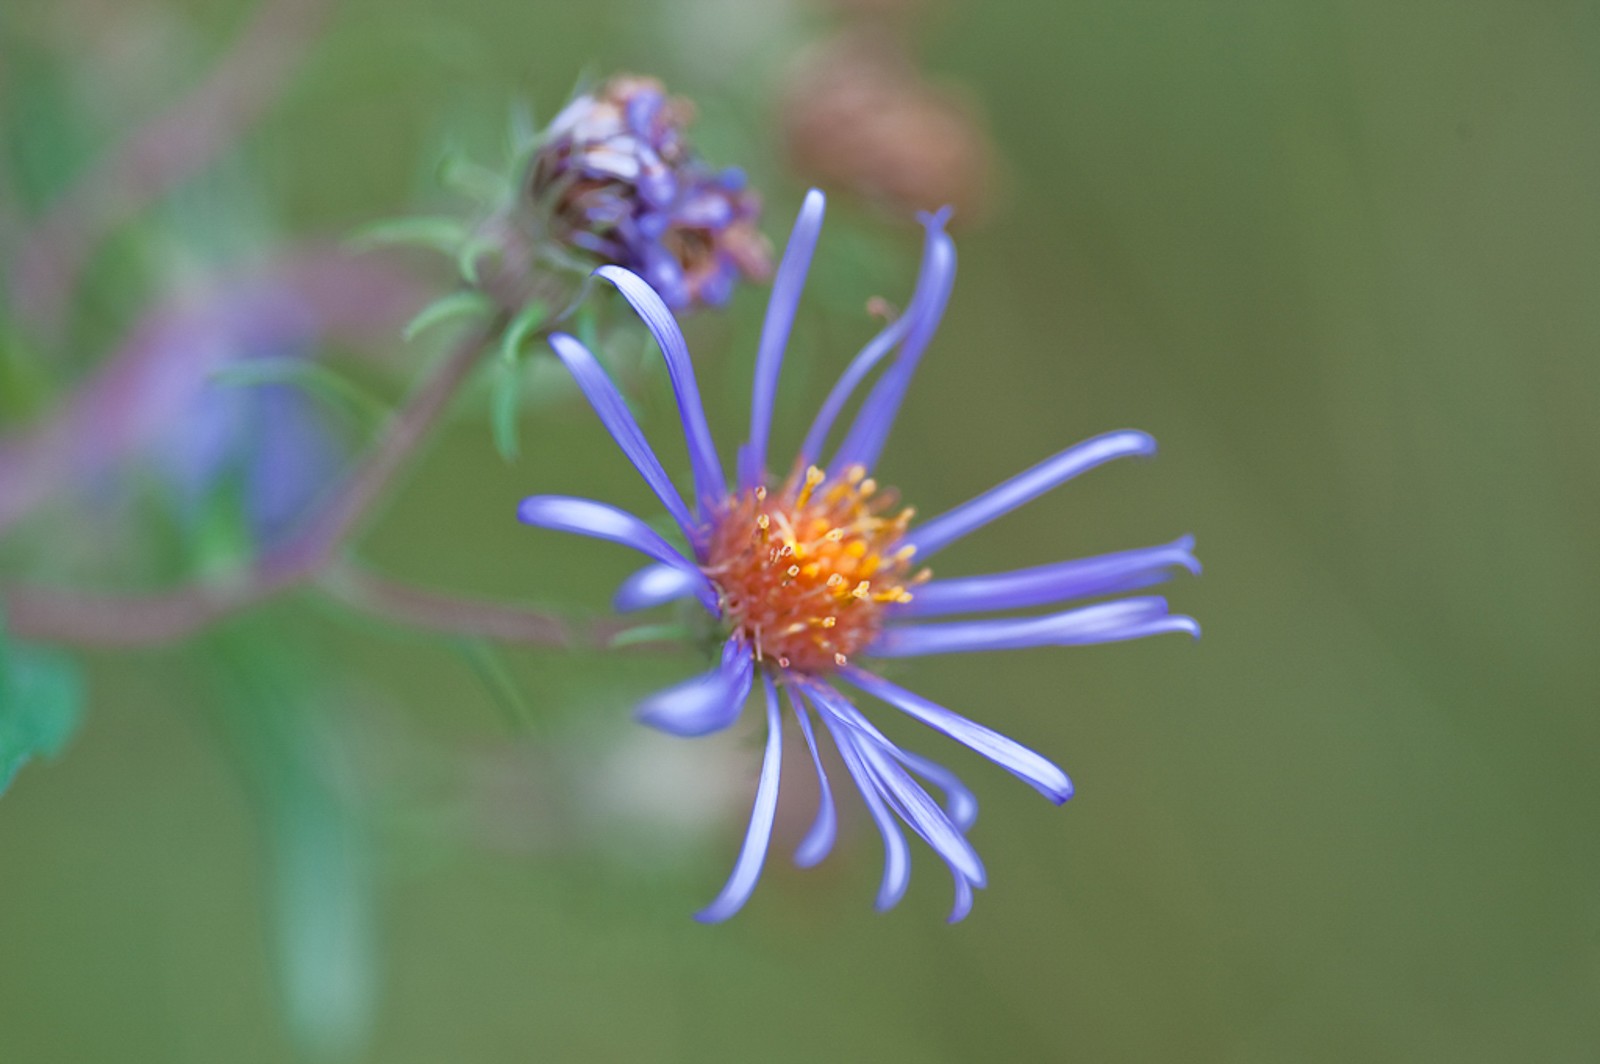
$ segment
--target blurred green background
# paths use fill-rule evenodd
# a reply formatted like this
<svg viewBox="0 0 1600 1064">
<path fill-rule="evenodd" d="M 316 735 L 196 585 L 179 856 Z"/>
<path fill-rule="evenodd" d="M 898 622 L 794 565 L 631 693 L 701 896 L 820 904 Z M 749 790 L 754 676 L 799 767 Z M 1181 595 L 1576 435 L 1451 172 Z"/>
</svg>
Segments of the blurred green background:
<svg viewBox="0 0 1600 1064">
<path fill-rule="evenodd" d="M 925 513 L 939 512 L 1080 437 L 1135 426 L 1163 442 L 1160 460 L 1097 472 L 949 551 L 939 573 L 978 572 L 1196 535 L 1206 574 L 1169 589 L 1206 637 L 916 662 L 897 677 L 1056 758 L 1079 786 L 1063 809 L 928 732 L 891 730 L 962 771 L 984 804 L 974 835 L 992 880 L 965 924 L 947 927 L 948 878 L 925 850 L 902 908 L 872 912 L 881 849 L 853 795 L 840 850 L 818 870 L 796 872 L 784 857 L 811 814 L 803 770 L 762 885 L 742 915 L 709 929 L 689 918 L 720 887 L 738 843 L 759 753 L 754 730 L 689 765 L 667 740 L 616 765 L 633 699 L 698 667 L 694 655 L 506 652 L 540 726 L 520 732 L 456 648 L 291 599 L 254 624 L 292 630 L 278 686 L 258 684 L 234 702 L 323 720 L 370 789 L 310 839 L 277 830 L 296 813 L 267 801 L 249 714 L 215 709 L 230 655 L 258 640 L 252 623 L 157 654 L 91 653 L 86 727 L 59 762 L 25 768 L 0 806 L 0 1060 L 278 1062 L 322 1055 L 388 1063 L 522 1060 L 1586 1061 L 1600 1058 L 1600 667 L 1595 528 L 1600 527 L 1600 8 L 1586 0 L 947 3 L 917 23 L 918 50 L 930 75 L 959 82 L 988 115 L 1004 191 L 982 224 L 957 232 L 962 267 L 947 320 L 914 387 L 881 472 Z M 489 148 L 512 99 L 551 115 L 582 71 L 653 71 L 702 102 L 698 138 L 717 162 L 745 162 L 768 197 L 767 231 L 780 243 L 804 185 L 783 174 L 769 111 L 776 68 L 831 24 L 820 11 L 735 3 L 340 0 L 275 104 L 219 167 L 247 177 L 278 234 L 338 233 L 427 204 L 442 143 Z M 418 465 L 363 551 L 375 566 L 424 584 L 600 611 L 632 559 L 511 521 L 515 501 L 531 491 L 576 492 L 643 507 L 647 496 L 585 407 L 568 401 L 526 416 L 521 459 L 503 463 L 471 402 Z M 107 39 L 163 57 L 154 76 L 75 143 L 34 139 L 63 183 L 129 127 L 196 83 L 250 14 L 238 4 L 12 0 L 0 16 L 12 64 L 1 105 L 17 127 L 44 96 L 106 77 Z M 796 440 L 830 379 L 870 330 L 860 301 L 905 290 L 917 235 L 838 199 L 822 239 L 820 293 L 802 317 L 780 403 L 778 440 Z M 763 290 L 746 287 L 729 315 L 689 325 L 724 451 L 740 432 Z M 147 282 L 127 281 L 127 295 L 80 310 L 85 344 L 119 336 Z M 659 379 L 639 398 L 647 432 L 664 444 L 675 423 Z M 342 854 L 332 898 L 294 871 Z"/>
</svg>

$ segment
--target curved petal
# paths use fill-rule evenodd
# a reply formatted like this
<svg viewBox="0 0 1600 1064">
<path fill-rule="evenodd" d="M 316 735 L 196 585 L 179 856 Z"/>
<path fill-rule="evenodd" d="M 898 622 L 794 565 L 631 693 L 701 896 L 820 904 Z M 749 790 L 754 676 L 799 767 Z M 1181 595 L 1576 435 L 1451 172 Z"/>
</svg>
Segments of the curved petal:
<svg viewBox="0 0 1600 1064">
<path fill-rule="evenodd" d="M 1153 455 L 1156 450 L 1156 442 L 1147 434 L 1133 430 L 1122 430 L 1104 434 L 1066 449 L 1011 479 L 911 531 L 905 538 L 905 543 L 916 547 L 919 560 L 927 557 L 958 539 L 1088 470 L 1117 458 Z"/>
<path fill-rule="evenodd" d="M 704 581 L 703 577 L 678 566 L 657 563 L 637 570 L 623 581 L 613 598 L 613 606 L 619 612 L 631 612 L 651 608 L 695 594 Z"/>
<path fill-rule="evenodd" d="M 955 900 L 951 911 L 947 918 L 947 923 L 954 924 L 963 921 L 970 912 L 973 904 L 973 894 L 972 885 L 961 876 L 954 876 L 955 890 Z"/>
<path fill-rule="evenodd" d="M 704 516 L 709 505 L 726 494 L 726 485 L 720 461 L 708 425 L 687 344 L 672 314 L 658 293 L 639 276 L 621 267 L 606 265 L 594 272 L 617 287 L 653 335 L 666 363 L 684 428 L 695 481 L 699 513 Z"/>
<path fill-rule="evenodd" d="M 849 665 L 840 672 L 853 685 L 973 750 L 1020 778 L 1059 805 L 1072 797 L 1073 786 L 1066 774 L 1048 759 L 1011 739 L 948 709 L 944 708 L 871 673 Z"/>
<path fill-rule="evenodd" d="M 858 748 L 889 800 L 905 821 L 932 847 L 957 875 L 980 887 L 984 884 L 986 876 L 982 861 L 962 832 L 924 790 L 897 761 L 899 750 L 846 699 L 829 688 L 814 689 L 814 697 L 839 719 L 861 731 L 864 737 Z"/>
<path fill-rule="evenodd" d="M 635 715 L 643 723 L 681 737 L 698 737 L 727 728 L 738 718 L 753 683 L 753 662 L 747 648 L 736 639 L 730 639 L 724 646 L 720 665 L 706 673 L 648 697 L 636 708 Z"/>
<path fill-rule="evenodd" d="M 518 519 L 527 524 L 601 539 L 637 550 L 682 573 L 696 596 L 713 613 L 717 612 L 718 601 L 715 589 L 694 564 L 640 519 L 617 508 L 597 501 L 567 496 L 531 496 L 519 503 Z"/>
<path fill-rule="evenodd" d="M 839 413 L 865 377 L 884 356 L 903 340 L 920 316 L 919 309 L 931 299 L 937 272 L 928 267 L 936 258 L 933 246 L 942 234 L 942 227 L 948 215 L 947 211 L 934 215 L 925 215 L 922 220 L 926 230 L 922 263 L 912 295 L 903 314 L 874 337 L 851 362 L 826 398 L 803 442 L 797 464 L 804 467 L 815 463 Z"/>
<path fill-rule="evenodd" d="M 782 730 L 776 691 L 770 676 L 764 676 L 766 697 L 768 736 L 754 805 L 745 840 L 729 879 L 717 897 L 705 908 L 695 915 L 695 919 L 707 923 L 724 921 L 738 912 L 749 898 L 759 878 L 769 844 L 778 800 L 782 742 Z"/>
<path fill-rule="evenodd" d="M 949 653 L 1017 649 L 1048 645 L 1081 645 L 1123 641 L 1176 631 L 1199 637 L 1199 625 L 1190 617 L 1168 613 L 1166 600 L 1158 596 L 1143 596 L 1102 603 L 1044 616 L 893 627 L 884 630 L 867 651 L 877 657 L 902 657 Z"/>
<path fill-rule="evenodd" d="M 791 687 L 788 692 L 791 706 L 808 746 L 818 779 L 819 789 L 819 801 L 816 819 L 795 851 L 794 860 L 798 866 L 808 868 L 820 863 L 831 851 L 837 836 L 837 814 L 829 779 L 822 762 L 811 722 L 802 699 L 796 697 Z"/>
<path fill-rule="evenodd" d="M 699 529 L 622 398 L 592 354 L 576 339 L 564 333 L 555 333 L 549 339 L 550 345 L 570 373 L 617 443 L 692 542 L 697 538 Z"/>
<path fill-rule="evenodd" d="M 937 763 L 905 750 L 888 738 L 848 699 L 834 689 L 817 685 L 813 695 L 839 718 L 868 737 L 898 762 L 939 786 L 946 794 L 948 818 L 963 832 L 977 820 L 978 804 L 975 795 L 952 771 Z"/>
<path fill-rule="evenodd" d="M 829 732 L 881 835 L 885 851 L 885 871 L 874 907 L 881 911 L 892 909 L 903 897 L 909 884 L 910 868 L 909 848 L 897 822 L 885 803 L 876 779 L 866 765 L 858 749 L 858 744 L 863 741 L 851 727 L 828 713 L 818 713 Z"/>
<path fill-rule="evenodd" d="M 1167 581 L 1179 567 L 1197 575 L 1201 566 L 1193 554 L 1194 537 L 1185 536 L 1167 545 L 1106 554 L 1002 573 L 932 581 L 917 587 L 911 602 L 891 605 L 888 610 L 893 617 L 922 617 L 1018 609 L 1069 600 L 1121 593 Z"/>
<path fill-rule="evenodd" d="M 895 755 L 899 761 L 913 772 L 939 787 L 945 796 L 944 808 L 951 821 L 964 832 L 970 829 L 975 822 L 978 814 L 978 802 L 975 795 L 953 771 L 938 763 L 906 750 L 897 748 Z"/>
<path fill-rule="evenodd" d="M 748 443 L 739 452 L 739 479 L 743 487 L 750 488 L 764 475 L 773 407 L 783 358 L 824 215 L 826 199 L 820 190 L 812 189 L 808 193 L 800 210 L 774 279 L 756 357 Z"/>
<path fill-rule="evenodd" d="M 869 393 L 838 452 L 830 465 L 830 472 L 839 472 L 852 465 L 875 466 L 921 356 L 938 328 L 954 281 L 956 262 L 954 243 L 940 231 L 930 240 L 922 267 L 928 279 L 926 298 L 908 311 L 914 321 L 896 361 Z"/>
</svg>

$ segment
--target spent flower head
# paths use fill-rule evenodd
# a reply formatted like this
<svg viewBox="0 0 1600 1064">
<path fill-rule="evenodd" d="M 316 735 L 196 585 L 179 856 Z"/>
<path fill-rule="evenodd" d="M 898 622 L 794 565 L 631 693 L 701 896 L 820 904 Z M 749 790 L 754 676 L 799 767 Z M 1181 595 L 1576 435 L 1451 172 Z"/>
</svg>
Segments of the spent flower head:
<svg viewBox="0 0 1600 1064">
<path fill-rule="evenodd" d="M 725 303 L 739 278 L 765 279 L 770 269 L 770 248 L 756 226 L 760 204 L 737 168 L 713 169 L 695 154 L 685 134 L 694 110 L 684 98 L 668 96 L 659 80 L 620 74 L 570 102 L 544 132 L 527 174 L 526 191 L 546 219 L 549 236 L 604 263 L 622 266 L 644 277 L 673 309 Z"/>
<path fill-rule="evenodd" d="M 721 921 L 739 910 L 754 889 L 769 844 L 778 795 L 782 740 L 780 688 L 809 749 L 821 792 L 816 820 L 794 856 L 802 867 L 820 862 L 835 843 L 837 813 L 818 738 L 829 736 L 882 836 L 887 861 L 876 905 L 883 910 L 899 902 L 911 868 L 901 822 L 931 846 L 949 867 L 956 891 L 951 920 L 963 918 L 987 873 L 966 835 L 976 818 L 977 800 L 951 771 L 892 742 L 855 703 L 863 695 L 900 711 L 997 763 L 1059 804 L 1072 795 L 1072 784 L 1059 767 L 1023 745 L 891 682 L 862 664 L 867 659 L 1118 641 L 1166 632 L 1199 633 L 1192 618 L 1170 613 L 1164 598 L 1147 594 L 1108 599 L 1199 568 L 1188 536 L 1163 545 L 985 575 L 935 580 L 925 563 L 945 547 L 1076 476 L 1117 458 L 1152 455 L 1155 441 L 1137 430 L 1112 431 L 1066 449 L 937 518 L 921 521 L 872 475 L 914 371 L 938 325 L 953 281 L 956 256 L 941 213 L 923 218 L 926 231 L 920 274 L 905 314 L 888 324 L 851 362 L 825 400 L 792 462 L 768 472 L 770 426 L 784 352 L 821 224 L 824 197 L 814 190 L 805 201 L 776 275 L 756 358 L 750 429 L 730 485 L 711 436 L 683 335 L 650 284 L 615 266 L 596 271 L 631 301 L 665 356 L 688 446 L 694 492 L 686 502 L 592 353 L 570 335 L 552 335 L 552 346 L 618 443 L 671 515 L 687 546 L 675 546 L 639 518 L 599 501 L 553 496 L 528 497 L 518 511 L 523 522 L 627 545 L 655 561 L 621 586 L 615 605 L 629 611 L 685 598 L 698 602 L 720 627 L 723 648 L 713 670 L 646 699 L 637 712 L 642 721 L 681 737 L 711 734 L 735 723 L 759 677 L 768 722 L 765 755 L 747 837 L 727 886 L 698 918 Z M 872 371 L 887 361 L 841 440 L 827 451 L 835 421 Z M 946 618 L 1048 607 L 1087 598 L 1108 600 L 1022 616 L 956 620 Z"/>
</svg>

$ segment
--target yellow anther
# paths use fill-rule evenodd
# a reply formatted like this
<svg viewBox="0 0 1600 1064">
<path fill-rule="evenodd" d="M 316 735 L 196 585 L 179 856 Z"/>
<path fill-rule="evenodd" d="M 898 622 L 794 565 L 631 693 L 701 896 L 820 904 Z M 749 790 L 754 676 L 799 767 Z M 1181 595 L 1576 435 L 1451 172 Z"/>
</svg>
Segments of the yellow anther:
<svg viewBox="0 0 1600 1064">
<path fill-rule="evenodd" d="M 911 559 L 917 553 L 917 548 L 915 544 L 906 544 L 898 549 L 894 555 L 895 560 L 903 562 Z"/>
<path fill-rule="evenodd" d="M 833 628 L 837 623 L 837 617 L 832 615 L 824 617 L 821 622 L 821 626 L 824 628 Z"/>
<path fill-rule="evenodd" d="M 867 471 L 864 466 L 858 464 L 847 467 L 845 479 L 852 486 L 859 484 L 866 476 Z"/>
<path fill-rule="evenodd" d="M 771 520 L 767 514 L 760 514 L 756 520 L 756 524 L 759 529 L 764 532 L 770 528 Z"/>
<path fill-rule="evenodd" d="M 836 527 L 831 529 L 822 537 L 829 542 L 838 543 L 844 538 L 844 529 Z"/>
<path fill-rule="evenodd" d="M 798 565 L 790 565 L 786 571 L 787 575 L 791 578 L 799 577 L 802 568 Z"/>
<path fill-rule="evenodd" d="M 869 548 L 865 540 L 857 539 L 848 544 L 845 549 L 847 554 L 856 558 L 861 558 L 866 555 Z"/>
<path fill-rule="evenodd" d="M 759 486 L 754 490 L 754 495 L 757 502 L 764 502 L 768 496 L 768 492 L 766 486 Z"/>
<path fill-rule="evenodd" d="M 806 471 L 804 481 L 795 503 L 796 507 L 805 505 L 809 500 L 813 490 L 827 478 L 825 472 L 813 464 Z"/>
<path fill-rule="evenodd" d="M 826 586 L 831 589 L 836 589 L 844 585 L 846 581 L 844 577 L 837 573 L 833 573 L 827 579 Z"/>
<path fill-rule="evenodd" d="M 851 593 L 852 597 L 859 599 L 864 599 L 868 597 L 870 593 L 870 581 L 863 580 L 852 589 Z"/>
<path fill-rule="evenodd" d="M 836 652 L 834 656 L 835 665 L 842 667 L 848 664 L 848 659 L 845 654 Z"/>
<path fill-rule="evenodd" d="M 858 491 L 862 498 L 868 497 L 874 493 L 878 487 L 876 480 L 872 478 L 867 478 L 860 483 Z"/>
</svg>

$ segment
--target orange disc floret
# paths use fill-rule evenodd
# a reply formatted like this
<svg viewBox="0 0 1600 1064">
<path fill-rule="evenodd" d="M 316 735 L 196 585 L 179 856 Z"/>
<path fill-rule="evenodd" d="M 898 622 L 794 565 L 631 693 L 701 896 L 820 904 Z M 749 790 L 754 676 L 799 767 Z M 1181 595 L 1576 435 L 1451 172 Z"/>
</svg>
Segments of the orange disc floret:
<svg viewBox="0 0 1600 1064">
<path fill-rule="evenodd" d="M 915 548 L 900 543 L 914 514 L 910 508 L 897 509 L 897 493 L 881 489 L 855 465 L 830 481 L 819 467 L 795 474 L 775 493 L 761 486 L 731 498 L 715 518 L 703 570 L 717 587 L 724 619 L 745 637 L 758 661 L 770 662 L 783 670 L 813 674 L 831 671 L 871 643 L 880 631 L 884 604 L 911 601 L 911 588 L 929 577 L 927 569 L 908 577 Z"/>
</svg>

